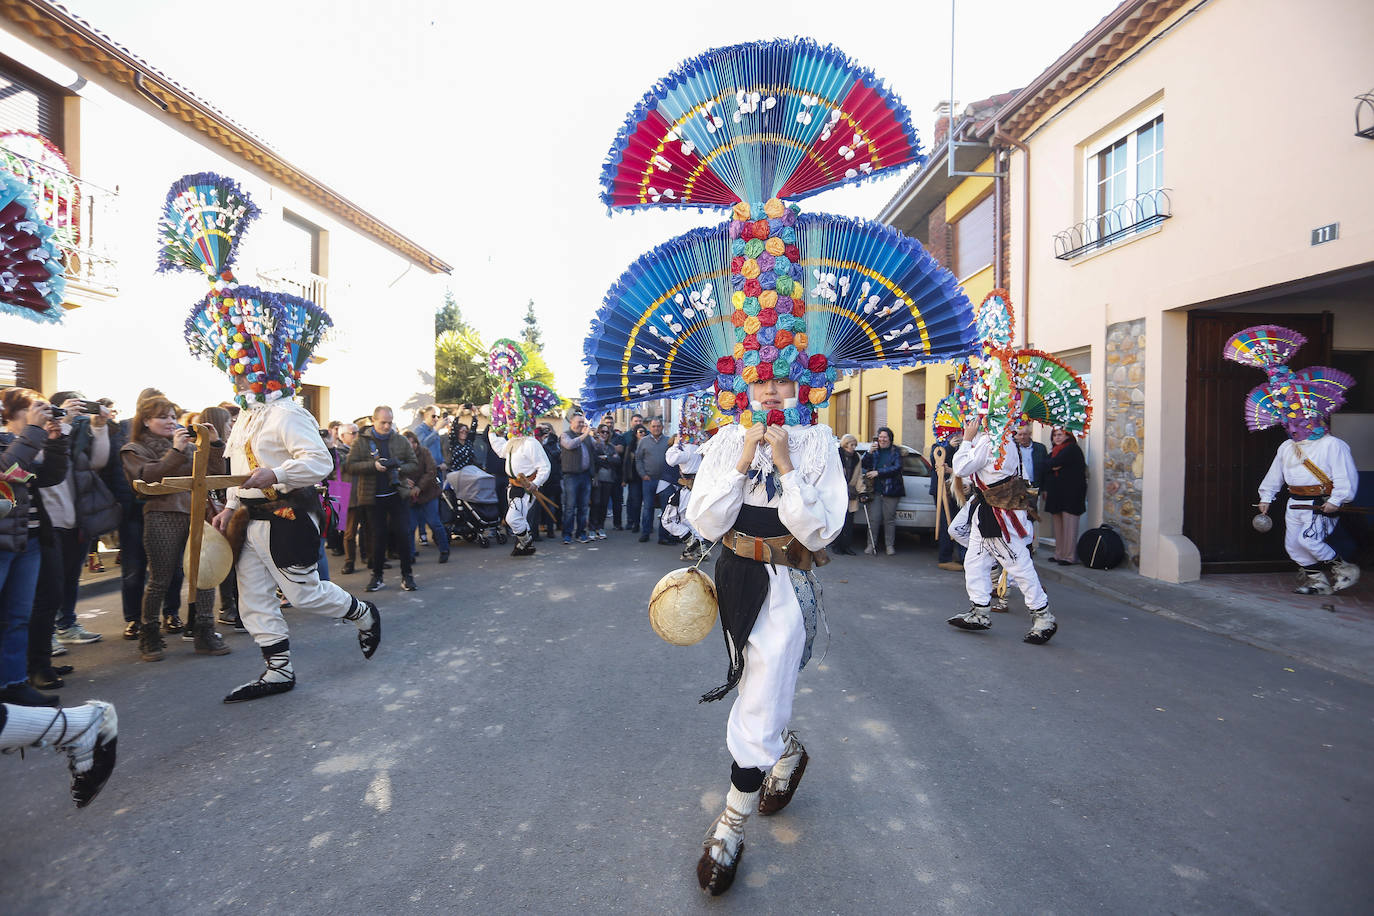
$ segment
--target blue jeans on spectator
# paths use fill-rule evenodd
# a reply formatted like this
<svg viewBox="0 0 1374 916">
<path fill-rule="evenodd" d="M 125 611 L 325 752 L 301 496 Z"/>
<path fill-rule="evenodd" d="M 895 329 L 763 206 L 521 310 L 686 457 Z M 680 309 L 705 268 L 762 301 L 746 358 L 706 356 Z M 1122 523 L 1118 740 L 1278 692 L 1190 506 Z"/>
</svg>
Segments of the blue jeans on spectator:
<svg viewBox="0 0 1374 916">
<path fill-rule="evenodd" d="M 24 552 L 0 550 L 0 688 L 21 684 L 27 680 L 28 631 L 33 602 L 41 565 L 41 551 L 36 529 L 29 536 Z"/>
<path fill-rule="evenodd" d="M 585 538 L 587 534 L 591 480 L 590 470 L 578 473 L 564 472 L 562 476 L 562 499 L 563 521 L 562 525 L 564 537 Z"/>
<path fill-rule="evenodd" d="M 119 527 L 122 604 L 123 615 L 126 623 L 141 621 L 147 569 L 147 561 L 143 535 L 143 504 L 131 503 L 124 513 Z M 163 617 L 177 613 L 180 608 L 184 573 L 179 562 L 171 579 L 164 603 Z"/>
<path fill-rule="evenodd" d="M 441 523 L 439 512 L 439 499 L 435 498 L 426 502 L 411 505 L 411 519 L 410 546 L 412 557 L 416 557 L 415 535 L 418 530 L 423 534 L 424 527 L 428 526 L 431 541 L 440 551 L 441 555 L 447 555 L 450 549 L 448 533 Z"/>
<path fill-rule="evenodd" d="M 627 482 L 626 511 L 625 525 L 635 532 L 639 530 L 643 491 L 641 482 L 638 476 L 634 476 Z"/>
<path fill-rule="evenodd" d="M 326 549 L 326 540 L 322 537 L 317 564 L 317 572 L 321 581 L 330 581 L 330 573 L 327 550 Z"/>
<path fill-rule="evenodd" d="M 658 484 L 658 480 L 640 480 L 641 501 L 640 534 L 645 535 L 652 534 L 654 529 L 654 514 Z M 667 535 L 660 522 L 658 530 L 658 540 L 667 540 Z"/>
</svg>

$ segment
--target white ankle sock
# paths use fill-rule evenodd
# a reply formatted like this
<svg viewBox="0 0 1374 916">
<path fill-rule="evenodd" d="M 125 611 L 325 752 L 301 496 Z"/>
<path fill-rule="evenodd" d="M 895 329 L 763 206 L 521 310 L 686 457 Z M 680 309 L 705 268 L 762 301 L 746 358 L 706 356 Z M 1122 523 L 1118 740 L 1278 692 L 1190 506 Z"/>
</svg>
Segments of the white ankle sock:
<svg viewBox="0 0 1374 916">
<path fill-rule="evenodd" d="M 61 742 L 70 742 L 93 724 L 100 713 L 100 709 L 90 704 L 62 709 L 43 707 L 30 707 L 5 704 L 7 714 L 5 725 L 0 734 L 0 748 L 10 749 L 26 747 L 55 747 Z"/>
</svg>

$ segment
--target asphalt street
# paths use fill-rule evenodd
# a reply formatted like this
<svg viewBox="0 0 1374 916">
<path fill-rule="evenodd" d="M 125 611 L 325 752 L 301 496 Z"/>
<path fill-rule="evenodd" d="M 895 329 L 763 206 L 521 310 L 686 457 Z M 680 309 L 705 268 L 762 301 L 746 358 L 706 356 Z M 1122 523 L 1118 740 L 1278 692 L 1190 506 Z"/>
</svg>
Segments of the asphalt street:
<svg viewBox="0 0 1374 916">
<path fill-rule="evenodd" d="M 85 811 L 70 804 L 65 766 L 50 750 L 0 760 L 5 807 L 0 892 L 6 914 L 527 912 L 668 913 L 1359 913 L 1374 899 L 1374 687 L 1058 583 L 1048 587 L 1062 629 L 1047 647 L 1022 644 L 1028 621 L 1018 595 L 986 634 L 954 630 L 943 618 L 966 608 L 960 574 L 936 570 L 930 548 L 905 543 L 898 557 L 839 557 L 822 571 L 830 630 L 800 678 L 794 723 L 813 757 L 794 803 L 774 818 L 752 818 L 736 887 L 713 901 L 695 886 L 701 837 L 722 803 L 730 768 L 723 737 L 728 702 L 700 705 L 696 697 L 724 680 L 727 657 L 718 631 L 690 649 L 663 644 L 647 625 L 646 599 L 657 578 L 678 565 L 676 550 L 614 532 L 594 547 L 543 543 L 531 560 L 459 543 L 446 567 L 427 548 L 416 570 L 421 592 L 380 591 L 385 640 L 372 661 L 362 659 L 351 626 L 289 610 L 298 689 L 286 695 L 227 707 L 221 696 L 260 670 L 250 637 L 226 633 L 233 655 L 199 658 L 176 636 L 166 661 L 144 664 L 121 632 L 117 594 L 82 601 L 82 623 L 106 637 L 65 657 L 79 668 L 61 694 L 69 704 L 94 696 L 118 704 L 120 765 L 103 794 Z M 340 580 L 361 593 L 363 574 Z"/>
</svg>

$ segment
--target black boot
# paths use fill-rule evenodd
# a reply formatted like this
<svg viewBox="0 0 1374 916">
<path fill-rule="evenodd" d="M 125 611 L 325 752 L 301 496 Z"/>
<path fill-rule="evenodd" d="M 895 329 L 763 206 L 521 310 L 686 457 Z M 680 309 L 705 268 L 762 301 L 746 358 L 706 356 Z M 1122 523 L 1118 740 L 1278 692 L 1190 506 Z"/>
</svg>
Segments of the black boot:
<svg viewBox="0 0 1374 916">
<path fill-rule="evenodd" d="M 214 623 L 208 616 L 197 617 L 194 624 L 194 650 L 196 654 L 219 656 L 228 654 L 232 651 L 219 634 L 214 631 Z"/>
<path fill-rule="evenodd" d="M 260 648 L 265 661 L 265 670 L 257 680 L 241 685 L 225 697 L 223 703 L 233 703 L 253 700 L 292 690 L 296 684 L 290 658 L 289 640 L 283 639 L 277 643 Z"/>
<path fill-rule="evenodd" d="M 353 622 L 359 627 L 358 641 L 365 658 L 370 659 L 380 644 L 381 634 L 380 612 L 376 605 L 369 601 L 360 601 L 354 598 L 354 607 L 343 618 Z"/>
</svg>

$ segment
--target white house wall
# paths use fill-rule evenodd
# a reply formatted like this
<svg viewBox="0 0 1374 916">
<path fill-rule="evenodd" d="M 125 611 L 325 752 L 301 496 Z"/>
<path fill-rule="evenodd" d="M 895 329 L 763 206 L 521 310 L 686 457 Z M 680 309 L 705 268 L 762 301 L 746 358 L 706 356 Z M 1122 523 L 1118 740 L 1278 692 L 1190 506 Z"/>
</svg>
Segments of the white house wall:
<svg viewBox="0 0 1374 916">
<path fill-rule="evenodd" d="M 80 390 L 90 397 L 112 397 L 127 414 L 138 391 L 148 385 L 160 388 L 189 409 L 223 401 L 232 393 L 223 375 L 188 354 L 182 331 L 189 308 L 207 292 L 205 280 L 187 273 L 156 273 L 156 221 L 170 184 L 183 174 L 210 170 L 236 179 L 264 212 L 247 232 L 234 269 L 240 283 L 257 285 L 257 270 L 281 266 L 272 249 L 281 236 L 284 207 L 329 233 L 327 308 L 336 326 L 335 337 L 319 350 L 327 361 L 306 371 L 305 383 L 329 387 L 330 416 L 347 419 L 369 413 L 377 403 L 409 408 L 433 401 L 433 312 L 442 299 L 445 276 L 432 274 L 352 227 L 277 187 L 188 127 L 158 118 L 149 104 L 116 85 L 100 86 L 98 73 L 80 73 L 90 81 L 79 89 L 79 177 L 120 192 L 116 225 L 103 227 L 113 235 L 113 255 L 119 260 L 117 297 L 70 295 L 83 306 L 67 312 L 63 325 L 53 328 L 9 316 L 0 316 L 0 341 L 58 350 L 57 386 Z M 64 86 L 74 84 L 72 65 L 33 49 L 11 33 L 0 32 L 0 51 Z"/>
</svg>

